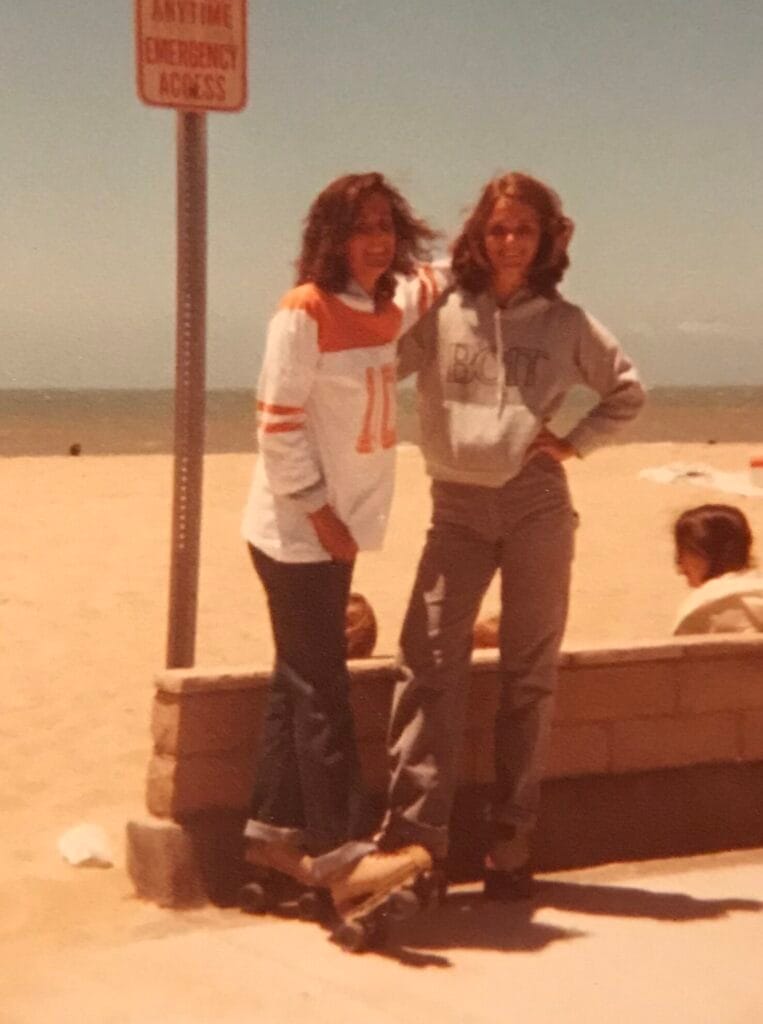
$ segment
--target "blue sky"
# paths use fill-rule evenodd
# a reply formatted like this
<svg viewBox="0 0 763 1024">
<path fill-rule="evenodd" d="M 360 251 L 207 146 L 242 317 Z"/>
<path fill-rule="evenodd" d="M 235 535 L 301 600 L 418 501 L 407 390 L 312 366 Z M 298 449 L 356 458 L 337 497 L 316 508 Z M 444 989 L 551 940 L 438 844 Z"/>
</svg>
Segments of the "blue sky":
<svg viewBox="0 0 763 1024">
<path fill-rule="evenodd" d="M 269 312 L 290 282 L 303 216 L 314 195 L 333 177 L 349 171 L 381 169 L 397 184 L 421 214 L 450 236 L 486 179 L 509 168 L 530 171 L 555 186 L 577 226 L 564 292 L 610 326 L 634 356 L 648 385 L 763 383 L 763 188 L 763 9 L 758 0 L 407 0 L 249 0 L 249 104 L 241 114 L 209 114 L 209 215 L 208 380 L 211 387 L 254 385 Z M 134 86 L 133 4 L 127 0 L 27 0 L 0 7 L 1 138 L 0 387 L 169 387 L 174 373 L 175 176 L 174 113 L 140 104 Z"/>
</svg>

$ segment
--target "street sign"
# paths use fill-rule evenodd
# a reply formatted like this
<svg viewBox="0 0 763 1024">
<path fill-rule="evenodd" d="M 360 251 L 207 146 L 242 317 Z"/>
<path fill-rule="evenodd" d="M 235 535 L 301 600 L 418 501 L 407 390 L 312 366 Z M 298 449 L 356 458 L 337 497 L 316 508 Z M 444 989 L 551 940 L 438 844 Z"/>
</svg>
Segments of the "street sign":
<svg viewBox="0 0 763 1024">
<path fill-rule="evenodd" d="M 190 111 L 238 111 L 245 107 L 247 96 L 246 0 L 136 0 L 135 11 L 137 92 L 146 104 Z"/>
</svg>

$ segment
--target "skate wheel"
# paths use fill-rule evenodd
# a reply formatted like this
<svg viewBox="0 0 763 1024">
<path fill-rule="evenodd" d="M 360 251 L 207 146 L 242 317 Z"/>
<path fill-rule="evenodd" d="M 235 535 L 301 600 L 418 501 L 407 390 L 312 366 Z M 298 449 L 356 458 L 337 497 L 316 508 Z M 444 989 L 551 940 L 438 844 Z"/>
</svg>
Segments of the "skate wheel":
<svg viewBox="0 0 763 1024">
<path fill-rule="evenodd" d="M 366 948 L 373 949 L 377 949 L 383 946 L 387 942 L 389 930 L 388 923 L 390 919 L 385 908 L 380 908 L 372 917 L 365 922 L 366 934 Z"/>
<path fill-rule="evenodd" d="M 389 917 L 396 921 L 401 921 L 406 920 L 415 915 L 421 907 L 422 903 L 420 895 L 413 889 L 409 889 L 392 892 L 387 900 L 386 911 Z"/>
<path fill-rule="evenodd" d="M 351 952 L 359 953 L 368 948 L 369 940 L 368 932 L 362 921 L 346 921 L 341 924 L 335 933 L 336 940 L 341 947 Z"/>
<path fill-rule="evenodd" d="M 333 915 L 334 909 L 330 895 L 326 890 L 316 889 L 309 889 L 299 895 L 297 902 L 299 915 L 302 919 L 321 923 L 329 921 Z"/>
<path fill-rule="evenodd" d="M 265 886 L 258 882 L 251 882 L 240 888 L 238 902 L 242 911 L 249 914 L 260 914 L 265 912 L 270 908 L 272 901 L 269 893 Z"/>
<path fill-rule="evenodd" d="M 445 902 L 447 891 L 447 879 L 443 871 L 436 871 L 419 876 L 414 885 L 414 890 L 421 906 L 426 908 L 438 906 Z"/>
</svg>

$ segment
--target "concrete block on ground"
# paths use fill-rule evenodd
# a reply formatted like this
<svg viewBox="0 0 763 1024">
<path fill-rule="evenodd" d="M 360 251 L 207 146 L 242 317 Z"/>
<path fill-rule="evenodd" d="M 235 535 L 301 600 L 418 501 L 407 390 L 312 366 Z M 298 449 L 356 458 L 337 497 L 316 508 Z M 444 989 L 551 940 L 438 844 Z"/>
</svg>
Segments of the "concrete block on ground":
<svg viewBox="0 0 763 1024">
<path fill-rule="evenodd" d="M 128 821 L 126 828 L 127 850 L 127 869 L 138 896 L 163 906 L 176 908 L 202 905 L 208 901 L 191 835 L 176 822 L 150 817 Z"/>
</svg>

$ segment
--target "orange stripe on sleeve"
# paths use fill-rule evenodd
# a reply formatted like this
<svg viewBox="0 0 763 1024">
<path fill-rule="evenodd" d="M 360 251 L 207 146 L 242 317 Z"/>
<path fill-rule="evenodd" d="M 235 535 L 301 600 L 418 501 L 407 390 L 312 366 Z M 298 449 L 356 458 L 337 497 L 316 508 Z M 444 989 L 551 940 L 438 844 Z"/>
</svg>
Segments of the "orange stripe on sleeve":
<svg viewBox="0 0 763 1024">
<path fill-rule="evenodd" d="M 304 423 L 289 421 L 283 421 L 285 422 L 269 423 L 259 426 L 260 431 L 264 433 L 278 433 L 299 430 L 304 428 Z"/>
<path fill-rule="evenodd" d="M 297 407 L 266 403 L 262 401 L 257 401 L 257 410 L 261 412 L 265 412 L 278 415 L 290 415 L 304 413 L 304 407 Z"/>
</svg>

